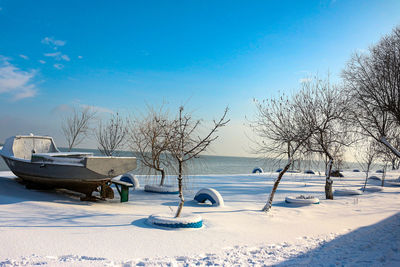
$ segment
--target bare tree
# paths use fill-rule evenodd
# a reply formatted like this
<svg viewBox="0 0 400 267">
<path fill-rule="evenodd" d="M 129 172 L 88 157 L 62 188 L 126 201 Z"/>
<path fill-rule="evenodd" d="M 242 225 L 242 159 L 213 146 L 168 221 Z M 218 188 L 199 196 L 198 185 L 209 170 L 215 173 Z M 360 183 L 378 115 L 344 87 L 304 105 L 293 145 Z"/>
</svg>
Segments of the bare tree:
<svg viewBox="0 0 400 267">
<path fill-rule="evenodd" d="M 338 87 L 330 83 L 329 76 L 323 80 L 316 78 L 302 84 L 302 90 L 296 95 L 295 100 L 296 109 L 301 113 L 302 123 L 308 127 L 313 134 L 307 139 L 306 146 L 307 151 L 313 153 L 317 153 L 328 158 L 328 164 L 326 172 L 325 194 L 327 199 L 333 199 L 333 194 L 332 187 L 333 181 L 331 178 L 332 168 L 335 158 L 335 152 L 343 150 L 343 146 L 347 146 L 351 144 L 352 140 L 346 125 L 348 110 L 348 100 Z"/>
<path fill-rule="evenodd" d="M 395 155 L 390 149 L 385 146 L 382 146 L 377 148 L 381 157 L 382 161 L 386 163 L 391 165 L 391 169 L 394 170 L 399 168 L 399 166 L 400 158 Z M 400 132 L 396 131 L 390 131 L 389 135 L 390 137 L 391 138 L 387 138 L 389 143 L 393 145 L 393 147 L 397 150 L 399 150 L 400 146 L 400 138 L 399 136 Z"/>
<path fill-rule="evenodd" d="M 111 117 L 106 123 L 100 122 L 98 128 L 96 132 L 96 137 L 98 144 L 98 148 L 103 155 L 112 156 L 116 150 L 120 149 L 124 144 L 127 134 L 127 129 L 125 121 L 122 118 L 119 113 L 114 113 Z"/>
<path fill-rule="evenodd" d="M 333 146 L 333 152 L 332 154 L 334 159 L 333 166 L 334 170 L 341 171 L 339 170 L 343 169 L 345 162 L 345 158 L 346 146 L 342 143 L 340 143 Z"/>
<path fill-rule="evenodd" d="M 400 159 L 395 156 L 395 155 L 388 147 L 380 145 L 382 146 L 376 146 L 377 153 L 377 157 L 383 164 L 382 172 L 381 185 L 383 188 L 387 170 L 389 164 L 393 164 L 393 157 L 396 157 L 396 159 Z M 395 143 L 395 141 L 392 142 Z"/>
<path fill-rule="evenodd" d="M 332 146 L 330 150 L 332 151 L 332 156 L 335 160 L 333 161 L 332 168 L 332 174 L 336 171 L 340 171 L 343 167 L 345 162 L 345 152 L 346 147 L 342 144 L 338 143 L 340 144 L 332 144 Z M 329 157 L 325 154 L 323 153 L 319 153 L 319 157 L 324 163 L 325 170 L 325 174 L 327 174 L 330 162 L 330 161 Z"/>
<path fill-rule="evenodd" d="M 378 157 L 377 142 L 373 139 L 368 141 L 368 143 L 363 145 L 364 148 L 363 151 L 357 151 L 356 159 L 359 164 L 361 168 L 365 173 L 366 175 L 364 184 L 363 188 L 363 192 L 365 191 L 367 183 L 369 177 L 369 173 L 374 164 Z"/>
<path fill-rule="evenodd" d="M 81 109 L 74 108 L 73 112 L 71 116 L 64 119 L 62 123 L 62 131 L 67 141 L 68 145 L 68 151 L 71 151 L 72 148 L 80 144 L 88 134 L 90 129 L 90 123 L 94 118 L 96 114 L 94 110 L 89 107 L 84 108 L 79 108 Z"/>
<path fill-rule="evenodd" d="M 260 140 L 253 140 L 256 144 L 256 152 L 260 154 L 275 158 L 287 157 L 287 163 L 280 172 L 269 195 L 267 202 L 261 211 L 267 212 L 271 209 L 274 196 L 281 180 L 283 176 L 297 158 L 299 158 L 300 150 L 311 134 L 310 128 L 306 128 L 303 124 L 298 112 L 292 102 L 284 95 L 276 99 L 268 99 L 261 102 L 255 101 L 257 111 L 254 120 L 250 124 L 253 131 Z"/>
<path fill-rule="evenodd" d="M 168 117 L 168 113 L 162 107 L 157 110 L 151 107 L 148 107 L 146 115 L 140 118 L 135 118 L 130 127 L 129 142 L 131 149 L 139 154 L 143 165 L 148 167 L 161 173 L 160 187 L 164 185 L 165 177 L 165 169 L 170 163 L 170 156 L 167 152 L 171 141 L 171 122 Z"/>
<path fill-rule="evenodd" d="M 358 53 L 354 54 L 342 74 L 349 92 L 353 96 L 354 110 L 353 120 L 358 123 L 362 133 L 367 135 L 373 138 L 388 148 L 395 155 L 400 158 L 400 151 L 390 143 L 390 132 L 398 132 L 400 125 L 400 26 L 398 26 L 388 35 L 383 37 L 379 43 L 369 48 L 369 52 L 364 54 Z"/>
<path fill-rule="evenodd" d="M 186 162 L 197 157 L 208 148 L 210 144 L 214 142 L 219 137 L 215 135 L 218 129 L 226 125 L 230 121 L 225 119 L 229 108 L 226 108 L 221 118 L 213 121 L 214 125 L 213 126 L 204 137 L 200 137 L 199 132 L 199 128 L 201 124 L 201 120 L 195 120 L 190 113 L 184 113 L 184 106 L 180 106 L 177 118 L 172 123 L 171 134 L 172 138 L 169 147 L 169 151 L 176 162 L 178 166 L 178 185 L 180 202 L 175 217 L 179 217 L 181 213 L 184 204 L 183 187 L 183 169 Z"/>
</svg>

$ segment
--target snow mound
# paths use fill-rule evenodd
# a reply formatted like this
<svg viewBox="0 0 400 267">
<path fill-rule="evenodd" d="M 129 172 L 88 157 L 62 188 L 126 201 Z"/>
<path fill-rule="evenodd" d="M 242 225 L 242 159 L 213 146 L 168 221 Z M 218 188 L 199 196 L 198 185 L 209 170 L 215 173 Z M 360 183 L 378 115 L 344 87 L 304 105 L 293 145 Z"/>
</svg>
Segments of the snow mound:
<svg viewBox="0 0 400 267">
<path fill-rule="evenodd" d="M 348 189 L 345 188 L 341 189 L 336 189 L 334 192 L 335 195 L 340 196 L 344 196 L 357 195 L 361 195 L 362 193 L 362 191 L 357 189 Z"/>
<path fill-rule="evenodd" d="M 400 260 L 400 230 L 398 226 L 400 222 L 400 214 L 397 213 L 384 220 L 372 225 L 359 228 L 340 234 L 331 233 L 314 237 L 310 236 L 300 236 L 295 240 L 289 242 L 265 243 L 258 245 L 240 245 L 228 247 L 219 252 L 199 253 L 192 255 L 153 257 L 136 257 L 113 261 L 102 257 L 80 256 L 73 254 L 69 254 L 62 256 L 40 256 L 34 254 L 13 259 L 0 260 L 0 266 L 80 266 L 338 266 L 399 266 Z"/>
<path fill-rule="evenodd" d="M 319 204 L 319 199 L 315 197 L 311 196 L 307 196 L 301 195 L 296 197 L 292 196 L 289 196 L 285 198 L 285 202 L 289 203 L 298 204 Z"/>
<path fill-rule="evenodd" d="M 157 193 L 172 194 L 178 194 L 179 192 L 179 188 L 173 185 L 161 185 L 163 186 L 157 185 L 145 185 L 144 190 L 147 192 Z"/>
<path fill-rule="evenodd" d="M 380 178 L 376 176 L 371 176 L 367 178 L 373 180 L 381 181 L 381 178 Z"/>
<path fill-rule="evenodd" d="M 369 193 L 379 192 L 383 191 L 383 187 L 377 186 L 370 186 L 365 188 L 365 192 L 371 192 Z M 363 188 L 359 189 L 362 190 L 362 189 Z"/>
<path fill-rule="evenodd" d="M 224 208 L 207 208 L 192 201 L 186 202 L 183 211 L 201 216 L 206 225 L 200 229 L 179 229 L 150 225 L 146 221 L 151 214 L 169 213 L 179 202 L 176 195 L 147 193 L 142 190 L 128 192 L 131 201 L 121 205 L 118 199 L 98 202 L 81 202 L 77 196 L 61 190 L 27 190 L 10 171 L 0 173 L 0 266 L 203 266 L 371 266 L 400 266 L 400 215 L 398 207 L 394 203 L 400 203 L 400 187 L 384 187 L 385 193 L 368 193 L 355 197 L 338 197 L 331 201 L 321 201 L 321 204 L 298 208 L 293 204 L 281 204 L 287 196 L 312 195 L 320 198 L 324 196 L 325 179 L 317 175 L 287 174 L 276 194 L 273 209 L 267 214 L 260 212 L 278 174 L 273 172 L 260 175 L 241 174 L 237 175 L 206 175 L 190 176 L 189 188 L 184 190 L 185 198 L 192 200 L 196 192 L 202 188 L 213 188 L 220 192 L 227 204 Z M 338 188 L 358 188 L 365 183 L 365 174 L 347 171 Z M 394 181 L 400 175 L 400 171 L 391 171 L 386 174 L 386 181 Z M 143 185 L 147 177 L 136 175 Z"/>
</svg>

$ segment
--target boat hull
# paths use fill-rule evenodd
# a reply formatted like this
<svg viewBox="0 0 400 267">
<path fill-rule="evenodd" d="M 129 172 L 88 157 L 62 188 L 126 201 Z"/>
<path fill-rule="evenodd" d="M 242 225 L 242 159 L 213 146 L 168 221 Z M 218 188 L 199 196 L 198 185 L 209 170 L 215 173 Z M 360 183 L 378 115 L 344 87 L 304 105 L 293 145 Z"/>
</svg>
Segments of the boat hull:
<svg viewBox="0 0 400 267">
<path fill-rule="evenodd" d="M 115 157 L 95 156 L 91 153 L 79 152 L 60 152 L 57 148 L 52 138 L 48 136 L 36 136 L 32 134 L 28 136 L 19 135 L 8 138 L 5 142 L 0 154 L 12 172 L 23 180 L 27 185 L 34 184 L 42 185 L 39 187 L 65 188 L 84 193 L 90 198 L 92 192 L 97 190 L 101 185 L 101 197 L 107 197 L 113 195 L 109 183 L 112 178 L 130 171 L 136 168 L 136 157 Z"/>
<path fill-rule="evenodd" d="M 51 164 L 45 164 L 37 162 L 33 162 L 21 161 L 3 156 L 3 158 L 10 169 L 15 175 L 21 178 L 24 182 L 37 184 L 55 188 L 64 188 L 90 195 L 94 191 L 100 186 L 105 184 L 110 181 L 113 177 L 108 177 L 105 175 L 97 173 L 83 166 Z"/>
</svg>

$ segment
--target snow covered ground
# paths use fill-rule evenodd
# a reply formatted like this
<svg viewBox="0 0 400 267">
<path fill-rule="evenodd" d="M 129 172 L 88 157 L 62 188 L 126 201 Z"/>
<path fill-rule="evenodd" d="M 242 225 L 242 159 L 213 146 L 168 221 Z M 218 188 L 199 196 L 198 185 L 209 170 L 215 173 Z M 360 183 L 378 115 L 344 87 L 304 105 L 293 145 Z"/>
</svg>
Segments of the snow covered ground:
<svg viewBox="0 0 400 267">
<path fill-rule="evenodd" d="M 119 199 L 103 202 L 81 202 L 78 197 L 65 192 L 29 190 L 14 180 L 11 172 L 0 172 L 0 266 L 40 265 L 57 266 L 174 266 L 211 265 L 240 266 L 253 265 L 257 266 L 270 265 L 286 266 L 315 265 L 400 266 L 400 187 L 388 186 L 381 192 L 368 192 L 359 196 L 337 196 L 334 201 L 324 199 L 324 178 L 315 175 L 289 174 L 284 177 L 276 195 L 272 210 L 267 214 L 260 212 L 271 189 L 275 173 L 248 175 L 221 175 L 191 176 L 187 185 L 184 212 L 197 214 L 203 217 L 204 225 L 202 229 L 168 230 L 147 225 L 146 219 L 150 214 L 174 212 L 178 203 L 178 196 L 143 192 L 142 188 L 130 193 L 130 202 L 119 204 Z M 207 204 L 199 204 L 192 200 L 197 190 L 204 187 L 212 187 L 220 192 L 225 202 L 225 207 L 214 207 Z M 360 188 L 363 182 L 363 173 L 344 172 L 345 178 L 334 178 L 334 188 Z M 321 203 L 308 206 L 294 206 L 283 202 L 287 195 L 297 196 L 301 194 L 318 196 Z M 388 173 L 387 180 L 397 179 L 399 172 Z M 146 177 L 138 177 L 142 186 L 146 184 Z"/>
</svg>

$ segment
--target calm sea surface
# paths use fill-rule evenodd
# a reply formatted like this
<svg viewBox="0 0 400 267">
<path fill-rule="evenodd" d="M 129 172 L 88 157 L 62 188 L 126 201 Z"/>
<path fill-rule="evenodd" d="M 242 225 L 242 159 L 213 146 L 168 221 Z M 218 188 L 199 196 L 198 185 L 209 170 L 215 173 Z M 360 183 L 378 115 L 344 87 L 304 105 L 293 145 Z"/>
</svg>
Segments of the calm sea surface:
<svg viewBox="0 0 400 267">
<path fill-rule="evenodd" d="M 261 167 L 266 172 L 272 172 L 283 166 L 287 161 L 278 161 L 270 159 L 265 159 L 245 157 L 208 156 L 201 156 L 188 162 L 185 173 L 190 175 L 209 174 L 244 174 L 251 173 L 254 168 Z M 322 162 L 315 162 L 311 163 L 307 161 L 303 161 L 301 164 L 299 169 L 303 170 L 310 169 L 322 171 L 324 168 Z M 137 174 L 152 174 L 152 171 L 140 164 L 140 160 L 138 160 L 138 168 L 131 173 Z M 94 149 L 76 149 L 72 151 L 92 152 L 96 155 L 101 155 L 99 151 Z M 0 171 L 9 170 L 2 158 L 0 161 Z M 132 152 L 128 152 L 120 151 L 117 156 L 135 156 Z M 167 168 L 167 174 L 172 174 L 176 173 L 173 166 Z M 353 164 L 349 163 L 344 168 L 358 168 Z M 67 151 L 63 148 L 60 148 L 61 151 Z"/>
</svg>

